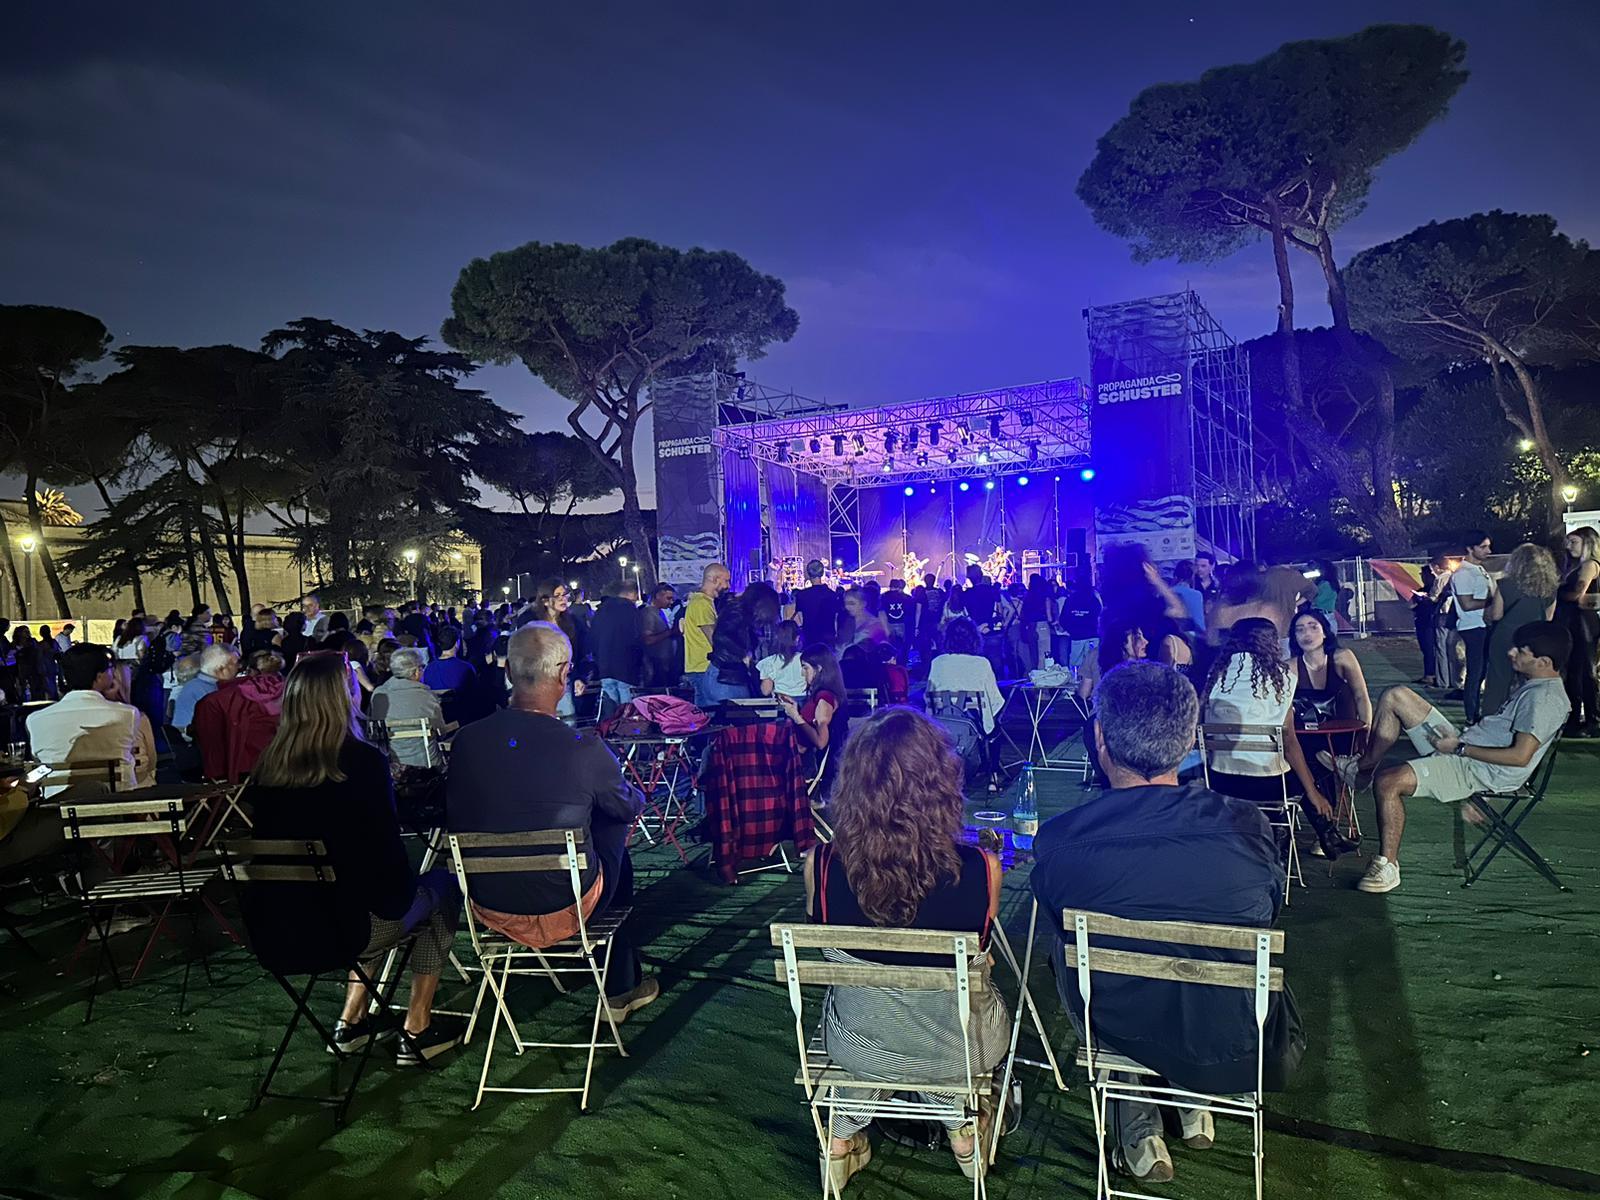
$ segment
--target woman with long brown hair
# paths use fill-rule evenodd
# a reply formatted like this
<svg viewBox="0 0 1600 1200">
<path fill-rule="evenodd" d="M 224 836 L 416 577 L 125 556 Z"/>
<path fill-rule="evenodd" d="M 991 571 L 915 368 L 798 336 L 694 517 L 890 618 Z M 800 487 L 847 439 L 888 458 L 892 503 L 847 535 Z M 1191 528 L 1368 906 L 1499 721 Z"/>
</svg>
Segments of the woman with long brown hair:
<svg viewBox="0 0 1600 1200">
<path fill-rule="evenodd" d="M 286 681 L 278 730 L 257 763 L 245 795 L 254 808 L 254 837 L 265 839 L 319 839 L 325 844 L 353 920 L 366 918 L 371 933 L 359 960 L 369 977 L 381 955 L 409 938 L 416 938 L 411 957 L 412 985 L 397 1065 L 416 1066 L 456 1045 L 462 1031 L 432 1023 L 431 1004 L 453 940 L 459 908 L 457 891 L 448 869 L 414 876 L 402 842 L 386 756 L 361 737 L 355 685 L 342 653 L 317 651 L 301 654 Z M 353 972 L 342 1012 L 332 1034 L 341 1052 L 359 1052 L 371 1038 L 384 1036 L 369 1013 L 368 992 Z M 270 922 L 272 913 L 247 911 L 246 916 Z"/>
<path fill-rule="evenodd" d="M 1274 726 L 1283 728 L 1283 750 L 1240 748 L 1215 751 L 1210 756 L 1209 783 L 1214 791 L 1268 806 L 1280 804 L 1286 789 L 1291 798 L 1299 792 L 1304 810 L 1326 857 L 1335 858 L 1357 846 L 1340 835 L 1335 826 L 1333 808 L 1319 788 L 1296 735 L 1293 710 L 1296 668 L 1282 657 L 1277 626 L 1270 618 L 1250 617 L 1236 622 L 1229 630 L 1201 694 L 1205 723 L 1228 725 Z"/>
<path fill-rule="evenodd" d="M 819 924 L 958 931 L 976 933 L 980 959 L 999 906 L 1001 871 L 998 859 L 963 841 L 964 807 L 962 762 L 944 731 L 923 713 L 895 706 L 870 716 L 851 736 L 831 803 L 836 837 L 806 860 L 806 881 L 810 919 Z M 834 987 L 824 1002 L 823 1039 L 832 1060 L 856 1078 L 943 1082 L 963 1076 L 962 1035 L 950 993 L 858 987 Z M 972 995 L 970 1020 L 971 1068 L 975 1073 L 992 1070 L 1009 1047 L 1009 1021 L 1003 1004 L 993 988 Z M 834 1110 L 828 1168 L 836 1190 L 870 1159 L 863 1118 Z M 970 1178 L 975 1174 L 978 1129 L 971 1125 L 949 1127 L 950 1146 L 960 1168 Z M 948 966 L 948 959 L 828 951 L 831 960 Z M 864 1102 L 879 1097 L 872 1090 L 839 1092 Z"/>
<path fill-rule="evenodd" d="M 1543 547 L 1524 542 L 1512 552 L 1487 609 L 1490 631 L 1486 652 L 1485 680 L 1481 703 L 1483 713 L 1496 713 L 1509 699 L 1515 680 L 1509 656 L 1515 645 L 1515 634 L 1525 624 L 1553 619 L 1561 577 L 1553 555 Z"/>
<path fill-rule="evenodd" d="M 577 663 L 583 659 L 586 633 L 570 612 L 572 597 L 566 585 L 556 578 L 541 580 L 535 587 L 532 604 L 533 619 L 553 624 L 566 635 L 572 647 L 574 667 L 572 680 L 566 693 L 556 711 L 558 717 L 570 724 L 576 719 L 576 697 L 584 695 L 585 683 L 578 675 Z"/>
</svg>

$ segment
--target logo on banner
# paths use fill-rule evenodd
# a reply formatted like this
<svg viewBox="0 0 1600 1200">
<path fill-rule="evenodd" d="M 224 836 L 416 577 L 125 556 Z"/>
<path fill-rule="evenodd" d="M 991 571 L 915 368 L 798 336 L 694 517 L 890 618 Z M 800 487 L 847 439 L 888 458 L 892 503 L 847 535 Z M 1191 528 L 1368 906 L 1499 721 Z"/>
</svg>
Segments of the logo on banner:
<svg viewBox="0 0 1600 1200">
<path fill-rule="evenodd" d="M 711 453 L 713 448 L 712 440 L 708 437 L 687 437 L 658 441 L 656 445 L 657 458 L 672 458 Z"/>
<path fill-rule="evenodd" d="M 1112 404 L 1138 400 L 1182 395 L 1182 374 L 1175 372 L 1098 383 L 1096 390 L 1096 399 L 1098 404 Z"/>
</svg>

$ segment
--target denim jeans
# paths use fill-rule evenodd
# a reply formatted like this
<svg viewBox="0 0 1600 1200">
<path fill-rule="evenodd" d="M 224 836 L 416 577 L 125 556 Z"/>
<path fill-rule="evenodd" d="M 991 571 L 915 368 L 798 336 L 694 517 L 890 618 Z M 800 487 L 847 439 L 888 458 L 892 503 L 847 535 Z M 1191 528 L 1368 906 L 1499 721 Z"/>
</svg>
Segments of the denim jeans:
<svg viewBox="0 0 1600 1200">
<path fill-rule="evenodd" d="M 699 689 L 706 696 L 706 702 L 701 707 L 718 707 L 723 700 L 749 698 L 751 693 L 745 672 L 721 669 L 712 664 L 707 670 Z M 725 673 L 730 677 L 726 680 L 722 677 Z"/>
<path fill-rule="evenodd" d="M 708 694 L 705 689 L 706 679 L 710 671 L 709 669 L 697 672 L 685 672 L 683 678 L 693 691 L 693 701 L 696 706 L 703 709 L 714 707 L 714 702 L 710 700 Z"/>
<path fill-rule="evenodd" d="M 635 685 L 614 678 L 601 678 L 600 683 L 601 696 L 599 716 L 603 719 L 609 716 L 622 706 L 632 701 L 635 695 Z"/>
<path fill-rule="evenodd" d="M 1485 677 L 1487 643 L 1489 632 L 1487 626 L 1474 629 L 1457 630 L 1466 650 L 1466 679 L 1464 687 L 1464 704 L 1466 720 L 1469 725 L 1476 723 L 1480 716 L 1482 686 Z"/>
</svg>

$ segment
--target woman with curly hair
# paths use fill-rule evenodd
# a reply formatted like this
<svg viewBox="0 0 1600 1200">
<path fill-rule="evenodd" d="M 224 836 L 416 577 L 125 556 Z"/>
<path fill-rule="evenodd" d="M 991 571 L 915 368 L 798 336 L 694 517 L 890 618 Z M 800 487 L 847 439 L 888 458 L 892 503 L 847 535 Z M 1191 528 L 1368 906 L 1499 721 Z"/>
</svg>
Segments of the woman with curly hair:
<svg viewBox="0 0 1600 1200">
<path fill-rule="evenodd" d="M 1331 859 L 1356 847 L 1335 829 L 1333 808 L 1318 787 L 1295 733 L 1293 713 L 1296 667 L 1280 655 L 1281 642 L 1276 624 L 1267 618 L 1253 617 L 1237 621 L 1231 628 L 1202 691 L 1205 724 L 1275 726 L 1283 728 L 1283 752 L 1238 748 L 1211 752 L 1209 779 L 1213 791 L 1265 805 L 1277 805 L 1284 794 L 1284 775 L 1293 775 L 1288 784 L 1289 795 L 1301 794 L 1303 808 L 1323 851 Z"/>
<path fill-rule="evenodd" d="M 1487 618 L 1492 624 L 1486 651 L 1486 670 L 1481 712 L 1495 713 L 1509 700 L 1515 676 L 1508 657 L 1515 643 L 1515 633 L 1525 624 L 1552 619 L 1560 577 L 1553 554 L 1534 543 L 1523 543 L 1512 552 L 1487 610 Z"/>
<path fill-rule="evenodd" d="M 999 910 L 1001 868 L 997 859 L 960 839 L 965 817 L 961 764 L 952 743 L 935 722 L 916 710 L 895 707 L 880 710 L 861 725 L 849 741 L 832 802 L 836 838 L 808 857 L 805 875 L 810 919 L 817 924 L 971 932 L 978 937 L 974 966 L 986 952 L 989 929 Z M 962 1037 L 951 992 L 834 986 L 824 1002 L 822 1037 L 832 1060 L 856 1078 L 946 1082 L 963 1076 Z M 972 995 L 969 1028 L 972 1072 L 992 1071 L 1009 1047 L 1009 1018 L 993 988 Z M 834 1110 L 828 1167 L 833 1188 L 840 1189 L 871 1157 L 863 1129 L 870 1119 Z M 948 958 L 889 953 L 826 951 L 830 961 L 948 967 Z M 968 1179 L 977 1171 L 977 1126 L 948 1126 L 951 1151 Z M 881 1097 L 878 1091 L 840 1089 L 840 1096 L 864 1102 Z"/>
</svg>

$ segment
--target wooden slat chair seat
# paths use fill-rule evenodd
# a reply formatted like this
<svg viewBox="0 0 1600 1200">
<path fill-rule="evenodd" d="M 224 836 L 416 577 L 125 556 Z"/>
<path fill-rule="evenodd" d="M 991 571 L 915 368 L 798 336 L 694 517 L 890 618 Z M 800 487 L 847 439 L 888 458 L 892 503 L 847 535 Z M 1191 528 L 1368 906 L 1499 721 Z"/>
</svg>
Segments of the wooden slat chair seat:
<svg viewBox="0 0 1600 1200">
<path fill-rule="evenodd" d="M 1545 798 L 1554 770 L 1560 743 L 1552 741 L 1545 750 L 1543 759 L 1522 786 L 1510 792 L 1480 792 L 1463 802 L 1473 807 L 1484 817 L 1486 826 L 1471 850 L 1464 853 L 1461 863 L 1464 871 L 1463 888 L 1474 884 L 1503 849 L 1509 848 L 1515 857 L 1519 858 L 1560 891 L 1570 890 L 1544 857 L 1520 831 L 1524 822 Z"/>
<path fill-rule="evenodd" d="M 445 762 L 445 743 L 427 718 L 411 718 L 407 719 L 369 722 L 369 729 L 373 730 L 375 740 L 392 748 L 397 743 L 421 742 L 425 761 L 423 766 L 428 769 L 443 766 Z"/>
<path fill-rule="evenodd" d="M 1111 1161 L 1108 1153 L 1109 1105 L 1114 1101 L 1131 1101 L 1178 1109 L 1200 1108 L 1249 1120 L 1253 1134 L 1252 1154 L 1256 1200 L 1262 1200 L 1264 1185 L 1263 1057 L 1270 995 L 1284 990 L 1284 972 L 1271 961 L 1284 951 L 1284 934 L 1278 930 L 1172 921 L 1135 921 L 1107 914 L 1072 910 L 1062 911 L 1066 969 L 1076 968 L 1076 982 L 1083 1006 L 1082 1033 L 1075 1063 L 1087 1072 L 1098 1151 L 1097 1197 L 1139 1197 L 1144 1194 L 1111 1187 Z M 1094 1042 L 1094 974 L 1111 974 L 1204 987 L 1232 988 L 1241 992 L 1241 1003 L 1251 1003 L 1257 1031 L 1257 1069 L 1255 1090 L 1244 1094 L 1207 1094 L 1176 1087 L 1136 1060 Z M 1105 939 L 1236 951 L 1250 961 L 1226 961 L 1108 947 L 1098 942 Z M 1133 1075 L 1133 1080 L 1113 1079 L 1114 1074 Z"/>
<path fill-rule="evenodd" d="M 340 935 L 338 874 L 323 842 L 315 839 L 251 839 L 224 840 L 218 843 L 219 868 L 238 896 L 257 961 L 270 973 L 293 1004 L 293 1012 L 251 1104 L 252 1111 L 267 1098 L 306 1101 L 332 1107 L 336 1124 L 342 1126 L 378 1038 L 369 1038 L 363 1049 L 352 1054 L 340 1048 L 330 1029 L 311 1007 L 311 993 L 321 983 L 331 984 L 342 995 L 350 974 L 356 974 L 380 1013 L 392 1007 L 394 992 L 415 943 L 415 935 L 400 942 L 399 968 L 385 984 L 373 979 L 358 959 L 366 941 L 358 926 L 354 936 Z M 336 1075 L 328 1096 L 272 1091 L 272 1083 L 303 1020 L 310 1023 L 325 1049 L 341 1064 L 353 1058 L 356 1067 L 342 1089 Z M 277 956 L 286 936 L 278 929 L 251 923 L 252 913 L 268 913 L 297 922 L 287 936 L 296 946 L 293 962 Z M 292 978 L 305 978 L 304 987 L 295 987 Z M 424 1068 L 431 1067 L 425 1056 L 418 1054 Z M 409 1038 L 402 1025 L 398 1036 Z"/>
<path fill-rule="evenodd" d="M 1285 730 L 1280 726 L 1206 722 L 1199 727 L 1197 738 L 1206 786 L 1210 787 L 1211 756 L 1220 752 L 1273 753 L 1283 758 L 1285 749 Z M 1274 830 L 1283 830 L 1287 842 L 1284 895 L 1285 904 L 1290 903 L 1292 887 L 1297 882 L 1304 886 L 1297 839 L 1300 808 L 1297 800 L 1288 791 L 1289 771 L 1278 776 L 1281 783 L 1281 799 L 1277 804 L 1260 806 Z"/>
<path fill-rule="evenodd" d="M 771 943 L 782 950 L 773 974 L 788 987 L 799 1067 L 794 1081 L 804 1089 L 817 1138 L 823 1200 L 836 1195 L 830 1180 L 828 1162 L 833 1114 L 837 1109 L 861 1116 L 976 1123 L 981 1101 L 993 1091 L 993 1073 L 971 1071 L 970 998 L 990 989 L 989 956 L 982 953 L 976 933 L 846 926 L 777 924 L 770 926 Z M 862 1078 L 834 1063 L 821 1044 L 821 1023 L 807 1030 L 802 988 L 807 987 L 875 987 L 950 993 L 953 1014 L 961 1031 L 963 1072 L 959 1079 L 929 1083 L 919 1079 Z M 909 953 L 950 958 L 950 967 L 905 966 L 800 957 L 800 950 L 816 951 Z M 977 1200 L 985 1194 L 987 1170 L 993 1151 L 987 1146 L 978 1155 L 972 1195 Z M 886 1093 L 874 1099 L 839 1094 L 843 1089 Z"/>
<path fill-rule="evenodd" d="M 600 1048 L 614 1048 L 624 1057 L 628 1056 L 606 999 L 605 986 L 610 964 L 610 945 L 632 908 L 613 908 L 591 919 L 582 916 L 582 873 L 588 862 L 584 829 L 494 833 L 449 833 L 448 841 L 461 893 L 467 898 L 465 920 L 481 977 L 463 1044 L 471 1042 L 486 995 L 492 995 L 494 1009 L 473 1109 L 479 1108 L 486 1093 L 537 1094 L 578 1094 L 581 1111 L 587 1110 L 595 1057 Z M 577 934 L 545 948 L 532 948 L 484 925 L 474 908 L 470 881 L 475 875 L 565 871 L 570 882 L 578 925 Z M 507 993 L 512 976 L 546 977 L 561 994 L 569 992 L 561 976 L 586 976 L 596 987 L 588 1040 L 561 1042 L 539 1041 L 524 1037 L 509 1008 Z M 581 1086 L 517 1087 L 487 1084 L 502 1023 L 510 1035 L 518 1056 L 530 1047 L 585 1051 L 585 1068 Z M 610 1036 L 602 1041 L 600 1032 L 603 1017 Z"/>
<path fill-rule="evenodd" d="M 67 795 L 86 795 L 112 793 L 123 789 L 122 771 L 126 764 L 120 759 L 80 759 L 57 762 L 41 762 L 50 771 L 43 781 L 43 786 L 54 794 Z M 69 791 L 64 793 L 55 793 L 55 789 L 65 787 Z"/>
<path fill-rule="evenodd" d="M 90 987 L 84 1023 L 91 1019 L 102 972 L 108 968 L 116 988 L 123 988 L 123 978 L 111 950 L 109 926 L 118 907 L 138 904 L 155 917 L 146 944 L 127 982 L 136 981 L 160 936 L 176 937 L 167 925 L 175 907 L 190 907 L 191 927 L 198 945 L 198 914 L 205 901 L 201 890 L 217 874 L 216 866 L 200 867 L 186 863 L 177 849 L 187 828 L 186 801 L 182 796 L 162 796 L 131 799 L 132 793 L 123 793 L 123 799 L 63 799 L 59 807 L 67 839 L 77 858 L 77 893 L 90 929 L 99 943 L 94 976 Z M 89 859 L 99 840 L 161 837 L 172 863 L 166 868 L 115 875 L 90 885 L 84 882 L 91 877 Z M 186 998 L 189 966 L 186 962 L 180 997 L 180 1014 Z M 209 979 L 209 958 L 201 943 L 202 961 Z"/>
</svg>

